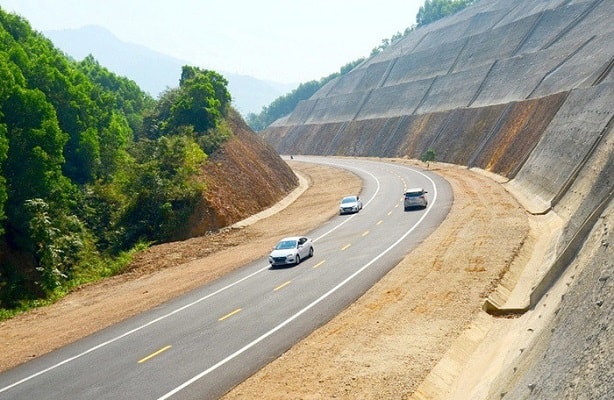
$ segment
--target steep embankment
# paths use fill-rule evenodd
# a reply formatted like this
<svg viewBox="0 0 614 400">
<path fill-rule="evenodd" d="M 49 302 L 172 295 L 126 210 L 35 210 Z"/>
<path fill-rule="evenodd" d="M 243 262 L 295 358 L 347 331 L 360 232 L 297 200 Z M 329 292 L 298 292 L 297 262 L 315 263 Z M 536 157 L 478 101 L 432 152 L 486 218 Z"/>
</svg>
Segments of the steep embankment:
<svg viewBox="0 0 614 400">
<path fill-rule="evenodd" d="M 488 350 L 472 344 L 473 358 L 467 356 L 468 349 L 452 349 L 415 393 L 415 398 L 460 398 L 471 391 L 478 398 L 514 393 L 514 398 L 538 394 L 542 397 L 577 396 L 595 380 L 611 378 L 612 356 L 602 350 L 614 346 L 608 327 L 614 310 L 603 290 L 611 285 L 612 258 L 608 224 L 614 187 L 614 135 L 613 131 L 614 105 L 614 2 L 605 0 L 555 0 L 531 1 L 483 0 L 453 16 L 418 29 L 339 79 L 330 82 L 307 101 L 301 102 L 292 114 L 276 123 L 263 136 L 281 153 L 420 158 L 427 150 L 434 150 L 437 160 L 493 172 L 507 181 L 504 185 L 532 216 L 534 243 L 508 273 L 483 306 L 490 314 L 481 317 L 483 322 L 475 326 L 492 345 Z M 479 351 L 496 353 L 502 331 L 497 331 L 496 315 L 519 314 L 516 329 L 528 328 L 533 333 L 520 347 L 512 346 L 507 354 L 500 348 L 501 363 L 491 366 L 478 356 Z M 571 299 L 595 296 L 585 282 L 585 274 L 599 277 L 598 305 L 580 317 L 559 312 L 558 304 L 573 310 Z M 482 371 L 482 379 L 464 379 L 461 364 Z M 584 346 L 601 352 L 595 366 L 589 358 L 597 354 L 577 348 L 576 338 L 584 338 Z M 564 349 L 575 349 L 564 365 L 554 361 Z M 535 328 L 528 323 L 538 317 L 552 325 Z M 562 281 L 573 267 L 575 284 Z M 582 370 L 568 385 L 556 385 L 557 379 L 569 379 Z M 576 327 L 565 335 L 548 334 L 565 330 L 560 327 Z M 596 388 L 592 394 L 603 396 L 606 392 Z M 534 374 L 540 374 L 540 383 L 533 382 Z"/>
<path fill-rule="evenodd" d="M 298 185 L 298 179 L 291 169 L 267 143 L 253 133 L 237 113 L 233 113 L 230 118 L 230 125 L 234 136 L 211 156 L 203 170 L 203 177 L 207 190 L 201 202 L 192 216 L 191 222 L 182 234 L 182 238 L 193 237 L 230 225 L 275 204 Z"/>
</svg>

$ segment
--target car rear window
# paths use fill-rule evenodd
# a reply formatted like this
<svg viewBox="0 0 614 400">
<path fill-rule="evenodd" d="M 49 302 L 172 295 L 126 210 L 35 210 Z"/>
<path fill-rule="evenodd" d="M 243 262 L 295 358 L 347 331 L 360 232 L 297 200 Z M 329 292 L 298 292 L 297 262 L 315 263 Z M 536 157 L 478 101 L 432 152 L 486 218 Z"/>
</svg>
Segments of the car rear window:
<svg viewBox="0 0 614 400">
<path fill-rule="evenodd" d="M 424 192 L 407 192 L 406 194 L 405 192 L 405 197 L 418 197 L 424 194 L 422 193 Z"/>
</svg>

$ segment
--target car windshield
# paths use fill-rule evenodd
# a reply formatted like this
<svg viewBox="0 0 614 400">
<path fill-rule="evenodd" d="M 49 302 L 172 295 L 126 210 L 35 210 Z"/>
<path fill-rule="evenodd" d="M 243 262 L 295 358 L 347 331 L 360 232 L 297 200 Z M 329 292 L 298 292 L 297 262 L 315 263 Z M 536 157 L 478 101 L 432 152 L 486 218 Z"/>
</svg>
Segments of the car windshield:
<svg viewBox="0 0 614 400">
<path fill-rule="evenodd" d="M 284 241 L 280 241 L 275 247 L 276 250 L 280 250 L 289 249 L 295 248 L 297 243 L 296 240 L 282 240 Z"/>
<path fill-rule="evenodd" d="M 356 201 L 355 198 L 356 197 L 346 197 L 342 199 L 342 203 L 351 203 Z"/>
<path fill-rule="evenodd" d="M 422 195 L 424 193 L 420 192 L 407 192 L 406 194 L 405 192 L 405 197 L 418 197 Z"/>
</svg>

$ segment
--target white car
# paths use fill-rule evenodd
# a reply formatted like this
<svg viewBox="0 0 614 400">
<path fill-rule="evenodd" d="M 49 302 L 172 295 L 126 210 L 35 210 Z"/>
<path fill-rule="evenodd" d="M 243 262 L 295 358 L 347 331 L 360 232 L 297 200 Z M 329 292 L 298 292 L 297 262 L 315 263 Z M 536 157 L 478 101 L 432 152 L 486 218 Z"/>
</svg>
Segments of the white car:
<svg viewBox="0 0 614 400">
<path fill-rule="evenodd" d="M 288 237 L 281 239 L 273 249 L 269 256 L 269 262 L 272 266 L 292 264 L 297 265 L 302 261 L 300 260 L 313 256 L 314 251 L 312 239 L 302 236 L 297 236 L 295 237 Z"/>
<path fill-rule="evenodd" d="M 407 190 L 404 194 L 404 210 L 406 211 L 413 207 L 426 208 L 428 204 L 428 201 L 426 195 L 427 191 L 422 188 L 414 188 Z"/>
<path fill-rule="evenodd" d="M 348 213 L 356 213 L 361 210 L 363 206 L 359 196 L 345 196 L 341 201 L 339 207 L 339 211 L 340 215 Z"/>
</svg>

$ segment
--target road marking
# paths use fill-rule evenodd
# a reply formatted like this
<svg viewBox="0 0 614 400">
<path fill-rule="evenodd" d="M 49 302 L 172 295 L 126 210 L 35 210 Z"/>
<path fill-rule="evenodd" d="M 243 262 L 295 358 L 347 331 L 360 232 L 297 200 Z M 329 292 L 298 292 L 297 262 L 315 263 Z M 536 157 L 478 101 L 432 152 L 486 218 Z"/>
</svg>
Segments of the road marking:
<svg viewBox="0 0 614 400">
<path fill-rule="evenodd" d="M 391 215 L 392 214 L 392 210 L 390 211 L 389 211 L 387 215 Z"/>
<path fill-rule="evenodd" d="M 292 281 L 288 281 L 274 288 L 274 291 L 277 291 L 290 284 L 291 282 Z"/>
<path fill-rule="evenodd" d="M 62 366 L 72 362 L 109 345 L 134 334 L 159 322 L 182 312 L 247 280 L 271 268 L 268 262 L 265 266 L 213 292 L 207 294 L 193 301 L 121 334 L 72 356 L 5 387 L 0 387 L 0 393 L 4 392 Z M 405 167 L 429 179 L 434 187 L 433 199 L 426 212 L 416 225 L 412 228 L 396 242 L 350 277 L 296 314 L 268 332 L 224 359 L 215 365 L 199 374 L 160 398 L 166 399 L 219 367 L 260 342 L 288 324 L 310 309 L 351 280 L 358 274 L 370 266 L 378 259 L 394 247 L 416 227 L 421 223 L 436 202 L 437 196 L 437 190 L 432 180 L 425 174 L 410 167 Z M 373 178 L 376 184 L 376 190 L 364 206 L 368 206 L 380 191 L 380 182 L 373 174 L 363 169 L 336 163 L 320 162 L 314 163 L 344 167 L 348 170 L 355 170 L 363 172 Z M 355 215 L 346 219 L 318 237 L 314 241 L 319 240 L 337 230 L 355 217 Z M 383 221 L 379 220 L 376 225 L 380 225 Z"/>
<path fill-rule="evenodd" d="M 325 260 L 323 260 L 321 261 L 312 267 L 314 269 L 318 268 L 319 267 L 325 263 Z"/>
<path fill-rule="evenodd" d="M 138 361 L 139 365 L 141 363 L 143 363 L 151 359 L 172 347 L 171 345 L 168 345 L 157 351 L 153 353 L 146 357 L 145 357 Z"/>
<path fill-rule="evenodd" d="M 351 244 L 346 244 L 345 246 L 341 248 L 341 251 L 343 251 L 349 248 L 350 246 L 351 248 Z"/>
<path fill-rule="evenodd" d="M 162 321 L 211 298 L 261 273 L 270 269 L 270 265 L 267 261 L 266 265 L 252 273 L 237 280 L 217 290 L 169 312 L 139 326 L 83 351 L 35 373 L 4 387 L 0 387 L 0 393 L 4 392 L 49 372 L 83 357 L 89 354 L 136 333 Z M 321 162 L 318 164 L 330 165 L 352 170 L 361 171 L 375 180 L 376 188 L 372 196 L 363 206 L 363 208 L 367 207 L 375 198 L 379 192 L 381 187 L 380 182 L 372 173 L 363 169 L 331 162 Z M 354 214 L 313 240 L 315 242 L 327 236 L 353 219 L 358 214 Z"/>
<path fill-rule="evenodd" d="M 362 237 L 366 236 L 370 233 L 368 230 L 366 231 L 361 235 Z"/>
<path fill-rule="evenodd" d="M 435 184 L 432 179 L 425 174 L 419 171 L 414 171 L 430 181 L 433 187 L 433 198 L 426 210 L 415 224 L 411 226 L 408 230 L 391 245 L 371 260 L 341 282 L 318 298 L 282 322 L 265 333 L 213 365 L 157 399 L 159 400 L 166 400 L 222 366 L 245 352 L 288 325 L 337 291 L 373 265 L 382 257 L 400 243 L 416 229 L 426 218 L 431 211 L 433 207 L 437 202 L 437 189 Z"/>
<path fill-rule="evenodd" d="M 243 309 L 239 308 L 235 310 L 218 319 L 218 321 L 222 321 L 242 311 L 242 310 Z"/>
<path fill-rule="evenodd" d="M 383 221 L 384 220 L 379 220 L 376 225 L 380 225 Z"/>
</svg>

